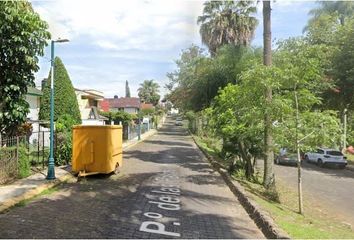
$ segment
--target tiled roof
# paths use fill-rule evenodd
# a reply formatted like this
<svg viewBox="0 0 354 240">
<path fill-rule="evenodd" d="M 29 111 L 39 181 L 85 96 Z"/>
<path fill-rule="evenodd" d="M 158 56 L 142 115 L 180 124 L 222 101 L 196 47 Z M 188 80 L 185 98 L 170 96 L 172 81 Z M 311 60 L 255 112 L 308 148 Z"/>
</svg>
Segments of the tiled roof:
<svg viewBox="0 0 354 240">
<path fill-rule="evenodd" d="M 103 100 L 98 102 L 98 106 L 99 110 L 106 112 L 110 111 L 109 110 L 109 101 L 107 99 L 103 99 Z"/>
<path fill-rule="evenodd" d="M 110 110 L 112 108 L 136 108 L 140 109 L 140 100 L 141 99 L 132 97 L 133 98 L 118 98 L 104 99 L 104 101 L 108 101 L 109 106 Z"/>
<path fill-rule="evenodd" d="M 144 109 L 153 109 L 154 108 L 153 104 L 149 103 L 141 103 L 141 107 L 142 111 Z"/>
</svg>

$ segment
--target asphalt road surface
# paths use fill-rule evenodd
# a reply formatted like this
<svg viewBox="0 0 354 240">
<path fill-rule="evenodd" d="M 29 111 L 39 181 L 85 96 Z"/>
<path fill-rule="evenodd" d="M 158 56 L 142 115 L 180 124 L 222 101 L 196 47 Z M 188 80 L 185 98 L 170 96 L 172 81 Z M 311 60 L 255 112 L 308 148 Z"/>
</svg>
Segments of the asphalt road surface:
<svg viewBox="0 0 354 240">
<path fill-rule="evenodd" d="M 351 224 L 354 228 L 354 172 L 345 169 L 325 168 L 321 168 L 316 165 L 303 162 L 302 175 L 303 191 L 315 201 L 317 205 L 327 210 L 331 215 L 339 217 L 344 222 Z M 296 190 L 297 188 L 297 168 L 288 166 L 276 165 L 274 170 L 277 177 L 284 181 L 289 186 Z"/>
<path fill-rule="evenodd" d="M 8 212 L 0 215 L 0 238 L 7 238 L 224 238 L 265 238 L 223 181 L 220 175 L 211 169 L 190 137 L 182 127 L 176 127 L 170 119 L 157 134 L 145 141 L 134 146 L 124 153 L 124 164 L 119 174 L 108 177 L 102 176 L 91 177 L 81 182 L 64 184 L 57 192 L 42 197 L 24 206 L 13 208 Z"/>
</svg>

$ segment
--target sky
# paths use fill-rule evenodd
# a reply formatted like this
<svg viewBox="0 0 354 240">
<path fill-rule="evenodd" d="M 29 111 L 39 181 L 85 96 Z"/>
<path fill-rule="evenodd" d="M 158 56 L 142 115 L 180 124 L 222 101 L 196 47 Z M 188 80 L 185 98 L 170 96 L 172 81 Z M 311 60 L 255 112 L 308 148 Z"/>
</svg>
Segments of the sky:
<svg viewBox="0 0 354 240">
<path fill-rule="evenodd" d="M 160 91 L 162 96 L 168 91 L 163 87 L 168 81 L 165 73 L 174 71 L 176 67 L 174 61 L 179 58 L 182 50 L 187 48 L 192 44 L 202 46 L 197 19 L 202 13 L 204 1 L 196 0 L 95 0 L 70 0 L 40 1 L 32 0 L 33 9 L 49 24 L 49 30 L 52 35 L 52 39 L 65 38 L 71 41 L 67 43 L 56 43 L 55 48 L 55 55 L 61 58 L 67 70 L 75 88 L 84 89 L 93 89 L 102 91 L 105 97 L 110 98 L 117 94 L 120 98 L 125 96 L 125 81 L 128 80 L 132 97 L 137 95 L 137 90 L 143 81 L 153 79 L 161 86 Z M 278 0 L 272 3 L 272 38 L 274 42 L 279 40 L 302 35 L 302 30 L 307 23 L 309 10 L 317 5 L 312 1 L 292 1 Z M 40 69 L 36 74 L 36 85 L 39 86 L 42 79 L 47 77 L 50 69 L 50 46 L 47 46 L 44 56 L 40 58 Z M 257 4 L 258 11 L 256 16 L 259 22 L 252 45 L 257 46 L 262 46 L 262 3 Z"/>
</svg>

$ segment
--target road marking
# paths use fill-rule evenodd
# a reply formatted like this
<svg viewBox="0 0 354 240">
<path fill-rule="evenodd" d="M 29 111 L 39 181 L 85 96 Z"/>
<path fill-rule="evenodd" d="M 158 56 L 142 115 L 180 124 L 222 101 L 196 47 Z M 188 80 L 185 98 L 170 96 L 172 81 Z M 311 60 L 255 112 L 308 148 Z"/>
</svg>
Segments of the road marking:
<svg viewBox="0 0 354 240">
<path fill-rule="evenodd" d="M 159 194 L 159 196 L 156 196 L 157 201 L 148 201 L 148 203 L 152 204 L 159 209 L 170 211 L 177 211 L 181 209 L 180 201 L 179 197 L 181 193 L 177 181 L 180 179 L 177 175 L 176 171 L 170 170 L 165 170 L 158 176 L 154 177 L 154 181 L 156 185 L 160 186 L 150 191 L 154 194 Z M 164 230 L 166 229 L 165 224 L 157 221 L 165 216 L 161 214 L 156 212 L 145 212 L 143 215 L 148 218 L 155 220 L 153 221 L 143 221 L 140 226 L 139 231 L 164 235 L 178 237 L 182 235 L 177 232 L 172 232 Z M 172 224 L 175 226 L 180 226 L 180 222 L 173 222 Z"/>
</svg>

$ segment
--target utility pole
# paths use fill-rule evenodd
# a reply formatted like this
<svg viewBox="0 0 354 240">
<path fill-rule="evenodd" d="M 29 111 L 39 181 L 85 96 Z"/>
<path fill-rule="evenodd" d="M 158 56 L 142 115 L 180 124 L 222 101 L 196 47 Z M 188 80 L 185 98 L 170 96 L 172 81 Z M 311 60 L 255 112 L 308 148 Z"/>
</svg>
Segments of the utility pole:
<svg viewBox="0 0 354 240">
<path fill-rule="evenodd" d="M 51 43 L 51 80 L 50 85 L 51 83 L 50 92 L 50 153 L 48 163 L 48 172 L 46 178 L 48 180 L 53 180 L 56 178 L 55 175 L 54 151 L 54 66 L 55 68 L 54 60 L 55 62 L 54 53 L 54 43 L 62 43 L 70 41 L 67 39 L 59 39 L 57 40 L 52 40 Z"/>
</svg>

